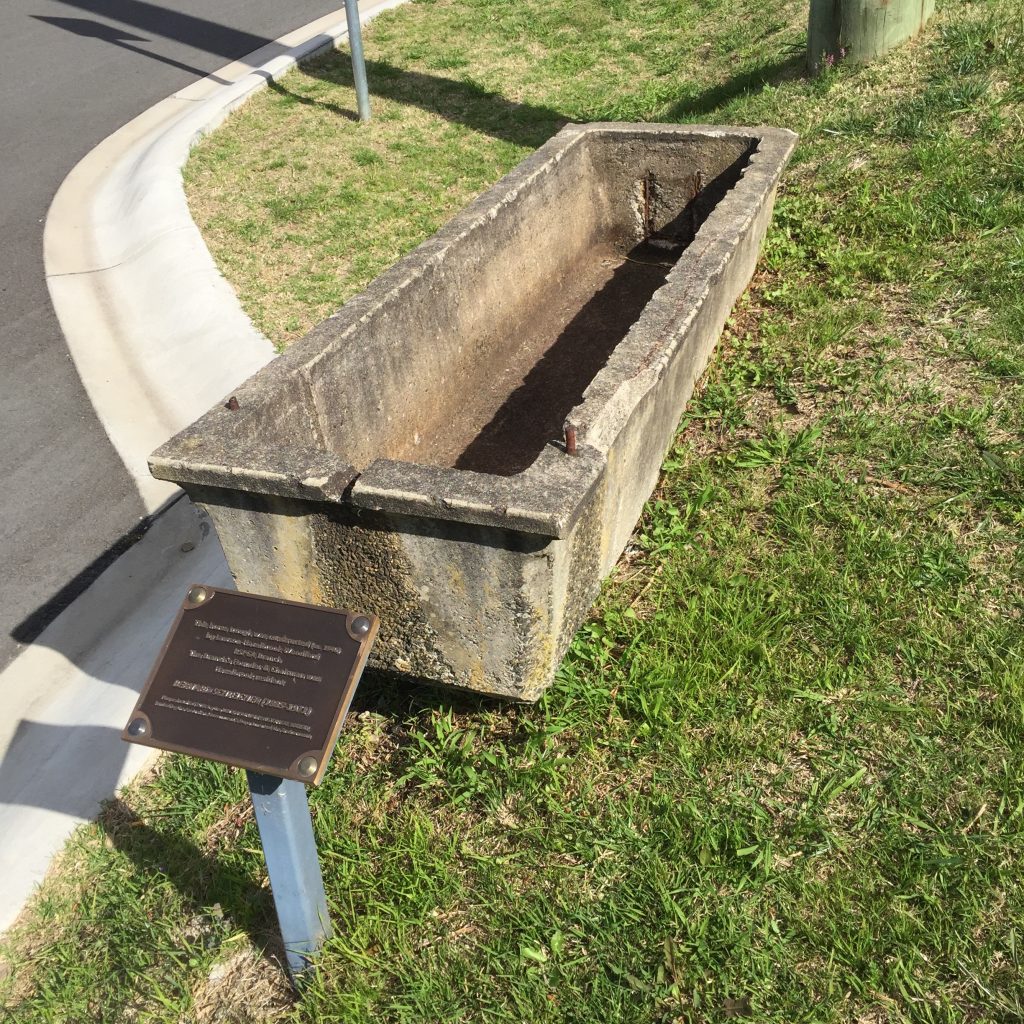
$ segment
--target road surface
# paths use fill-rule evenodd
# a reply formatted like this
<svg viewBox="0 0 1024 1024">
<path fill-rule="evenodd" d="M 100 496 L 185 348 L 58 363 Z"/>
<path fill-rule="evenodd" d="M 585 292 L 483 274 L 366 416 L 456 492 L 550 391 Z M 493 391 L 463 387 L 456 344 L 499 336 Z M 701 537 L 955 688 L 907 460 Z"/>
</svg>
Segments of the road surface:
<svg viewBox="0 0 1024 1024">
<path fill-rule="evenodd" d="M 173 0 L 174 8 L 136 0 L 8 0 L 0 5 L 0 63 L 4 101 L 0 102 L 0 236 L 3 246 L 0 262 L 0 670 L 145 529 L 143 504 L 94 413 L 70 359 L 48 297 L 43 270 L 42 237 L 47 208 L 61 181 L 82 156 L 124 123 L 173 92 L 291 30 L 341 6 L 338 0 Z"/>
</svg>

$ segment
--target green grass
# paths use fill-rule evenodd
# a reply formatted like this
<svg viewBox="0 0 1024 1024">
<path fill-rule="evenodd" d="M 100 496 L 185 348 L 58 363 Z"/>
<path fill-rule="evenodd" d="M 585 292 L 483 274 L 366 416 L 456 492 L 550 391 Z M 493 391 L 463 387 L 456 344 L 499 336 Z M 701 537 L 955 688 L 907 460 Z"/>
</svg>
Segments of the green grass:
<svg viewBox="0 0 1024 1024">
<path fill-rule="evenodd" d="M 257 98 L 199 148 L 186 173 L 190 198 L 219 260 L 261 326 L 285 344 L 402 254 L 568 119 L 633 118 L 781 124 L 802 132 L 757 275 L 731 322 L 628 551 L 541 703 L 510 708 L 436 692 L 397 692 L 369 677 L 313 807 L 336 934 L 302 999 L 292 1003 L 264 952 L 274 953 L 274 918 L 240 773 L 175 757 L 76 838 L 23 928 L 8 940 L 7 1012 L 17 1021 L 348 1021 L 715 1022 L 744 1015 L 761 1022 L 1011 1022 L 1024 1018 L 1024 626 L 1024 21 L 1010 0 L 947 4 L 924 37 L 871 68 L 840 68 L 811 83 L 799 75 L 804 3 L 434 0 L 385 14 L 366 34 L 376 121 L 358 126 L 345 56 L 324 57 Z"/>
</svg>

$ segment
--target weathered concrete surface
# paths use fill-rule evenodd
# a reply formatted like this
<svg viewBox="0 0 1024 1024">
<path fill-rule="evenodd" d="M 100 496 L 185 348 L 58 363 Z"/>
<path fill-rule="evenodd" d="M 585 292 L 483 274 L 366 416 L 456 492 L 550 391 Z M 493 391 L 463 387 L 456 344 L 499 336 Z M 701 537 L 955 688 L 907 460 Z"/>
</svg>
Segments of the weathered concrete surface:
<svg viewBox="0 0 1024 1024">
<path fill-rule="evenodd" d="M 749 281 L 771 213 L 775 188 L 796 140 L 792 133 L 776 129 L 598 124 L 567 128 L 308 336 L 150 458 L 153 475 L 176 482 L 210 512 L 239 588 L 273 596 L 373 611 L 382 621 L 373 661 L 405 675 L 521 700 L 533 700 L 550 684 L 565 649 L 633 530 L 681 416 L 736 298 Z M 560 441 L 563 420 L 576 430 L 577 455 L 568 455 Z"/>
</svg>

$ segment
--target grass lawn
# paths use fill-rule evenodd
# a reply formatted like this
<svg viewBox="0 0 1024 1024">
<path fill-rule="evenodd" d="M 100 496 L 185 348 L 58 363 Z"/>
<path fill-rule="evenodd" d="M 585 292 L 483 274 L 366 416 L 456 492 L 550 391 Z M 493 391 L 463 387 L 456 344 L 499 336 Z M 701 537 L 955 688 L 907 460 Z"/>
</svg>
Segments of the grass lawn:
<svg viewBox="0 0 1024 1024">
<path fill-rule="evenodd" d="M 396 692 L 368 676 L 325 782 L 311 797 L 336 932 L 301 1000 L 293 1002 L 273 965 L 275 921 L 241 772 L 174 757 L 79 834 L 5 951 L 7 1012 L 15 1021 L 630 1022 L 1009 1022 L 1024 1019 L 1024 18 L 1015 0 L 946 2 L 923 38 L 869 68 L 840 67 L 812 83 L 801 76 L 805 0 L 420 0 L 376 20 L 365 36 L 375 121 L 358 125 L 347 57 L 324 56 L 265 91 L 199 147 L 186 172 L 189 199 L 217 258 L 259 326 L 283 345 L 325 316 L 569 120 L 626 119 L 780 124 L 802 133 L 754 284 L 737 308 L 630 547 L 542 702 L 513 708 L 434 691 Z"/>
</svg>

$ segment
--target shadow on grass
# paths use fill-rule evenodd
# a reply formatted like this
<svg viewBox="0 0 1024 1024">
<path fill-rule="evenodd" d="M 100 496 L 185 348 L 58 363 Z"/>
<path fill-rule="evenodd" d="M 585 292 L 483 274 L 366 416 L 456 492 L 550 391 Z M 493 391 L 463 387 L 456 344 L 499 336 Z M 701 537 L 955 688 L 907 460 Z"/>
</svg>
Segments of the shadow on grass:
<svg viewBox="0 0 1024 1024">
<path fill-rule="evenodd" d="M 452 715 L 457 723 L 480 722 L 488 715 L 501 712 L 505 718 L 501 741 L 507 750 L 514 750 L 526 744 L 532 735 L 528 719 L 540 709 L 538 705 L 446 687 L 426 679 L 382 670 L 366 670 L 354 697 L 345 729 L 359 727 L 351 719 L 364 712 L 380 717 L 383 730 L 392 745 L 391 751 L 379 766 L 395 782 L 406 775 L 424 753 L 423 737 L 431 735 L 433 721 Z M 410 790 L 400 787 L 404 796 Z"/>
<path fill-rule="evenodd" d="M 143 56 L 201 78 L 208 74 L 201 69 L 136 45 L 150 41 L 147 37 L 139 36 L 90 19 L 52 17 L 39 15 L 30 15 L 34 19 L 83 37 L 103 41 L 135 54 Z M 209 77 L 220 84 L 226 85 L 230 83 L 214 74 L 209 73 Z"/>
<path fill-rule="evenodd" d="M 806 59 L 801 46 L 799 53 L 787 58 L 779 59 L 745 71 L 722 83 L 694 96 L 680 99 L 670 107 L 666 114 L 668 121 L 683 121 L 702 118 L 713 113 L 736 98 L 759 92 L 767 85 L 776 85 L 782 82 L 804 77 Z"/>
<path fill-rule="evenodd" d="M 223 851 L 207 853 L 170 826 L 162 830 L 146 822 L 131 806 L 118 797 L 104 802 L 97 820 L 102 831 L 117 850 L 126 855 L 141 875 L 169 881 L 194 914 L 202 914 L 218 903 L 227 919 L 248 935 L 255 947 L 279 965 L 284 963 L 284 949 L 280 939 L 272 893 L 240 865 L 231 863 Z M 471 716 L 508 704 L 492 698 L 445 688 L 428 681 L 388 672 L 366 670 L 348 712 L 350 717 L 366 710 L 388 718 L 393 739 L 402 747 L 411 736 L 403 724 L 433 710 Z M 228 854 L 240 844 L 234 838 L 224 847 Z"/>
<path fill-rule="evenodd" d="M 349 716 L 368 711 L 388 718 L 395 722 L 403 718 L 412 718 L 431 711 L 448 711 L 460 715 L 476 715 L 511 705 L 524 706 L 512 701 L 443 686 L 428 679 L 380 669 L 366 669 L 350 706 Z"/>
<path fill-rule="evenodd" d="M 550 107 L 510 101 L 499 92 L 486 89 L 476 83 L 441 77 L 401 68 L 384 61 L 366 60 L 366 66 L 371 98 L 384 99 L 408 106 L 414 106 L 454 124 L 459 124 L 488 135 L 523 147 L 538 148 L 571 119 Z M 354 89 L 351 61 L 347 53 L 336 51 L 303 65 L 303 72 L 308 76 L 341 88 Z M 355 111 L 329 101 L 295 92 L 280 81 L 267 78 L 270 90 L 301 104 L 319 108 L 350 120 L 356 120 Z"/>
<path fill-rule="evenodd" d="M 399 67 L 381 60 L 366 60 L 370 96 L 414 107 L 495 138 L 527 148 L 538 148 L 573 118 L 548 106 L 511 101 L 499 92 L 487 89 L 473 82 L 441 77 Z M 804 77 L 805 57 L 801 46 L 798 53 L 747 70 L 696 95 L 679 98 L 660 119 L 673 123 L 702 120 L 737 98 L 757 93 L 766 86 Z M 302 65 L 305 75 L 347 90 L 355 89 L 350 56 L 342 51 L 335 51 Z M 282 82 L 268 80 L 268 87 L 282 97 L 354 121 L 355 111 L 331 101 L 295 91 Z"/>
<path fill-rule="evenodd" d="M 254 947 L 279 967 L 284 963 L 284 949 L 278 932 L 272 896 L 269 888 L 262 888 L 247 872 L 215 855 L 206 855 L 192 843 L 171 831 L 161 831 L 148 824 L 123 800 L 116 798 L 104 803 L 98 824 L 115 848 L 129 858 L 141 875 L 168 880 L 187 903 L 190 911 L 200 914 L 219 904 L 225 917 L 248 935 Z"/>
</svg>

